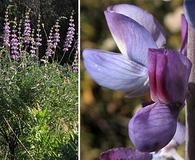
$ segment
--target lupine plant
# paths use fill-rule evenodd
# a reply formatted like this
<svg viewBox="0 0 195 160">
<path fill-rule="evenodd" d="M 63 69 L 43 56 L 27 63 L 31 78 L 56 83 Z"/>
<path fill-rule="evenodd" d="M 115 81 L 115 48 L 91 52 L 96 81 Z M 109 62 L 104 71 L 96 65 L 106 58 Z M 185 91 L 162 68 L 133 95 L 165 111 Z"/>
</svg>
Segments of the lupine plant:
<svg viewBox="0 0 195 160">
<path fill-rule="evenodd" d="M 41 21 L 41 15 L 38 16 L 36 25 L 32 25 L 31 20 L 31 14 L 30 9 L 26 11 L 24 18 L 20 18 L 16 17 L 12 18 L 9 14 L 9 9 L 7 9 L 5 15 L 5 21 L 3 37 L 3 46 L 0 47 L 0 159 L 9 159 L 13 160 L 17 159 L 56 160 L 65 159 L 69 160 L 74 159 L 78 159 L 78 119 L 77 114 L 78 98 L 77 69 L 78 61 L 78 51 L 75 53 L 67 52 L 67 54 L 75 54 L 74 62 L 69 65 L 64 66 L 60 63 L 62 55 L 58 51 L 63 49 L 60 44 L 66 43 L 60 35 L 60 23 L 61 19 L 59 18 L 51 29 L 48 38 L 46 31 L 44 32 L 44 28 Z M 73 34 L 69 43 L 69 48 L 75 48 L 72 44 L 76 43 L 77 40 L 74 34 Z M 71 13 L 71 23 L 74 30 L 74 18 Z M 44 50 L 44 55 L 40 54 L 40 50 Z M 46 36 L 47 38 L 47 45 L 44 44 Z M 47 49 L 41 48 L 45 45 Z"/>
<path fill-rule="evenodd" d="M 187 93 L 189 76 L 190 76 L 192 65 L 191 61 L 187 57 L 187 48 L 188 24 L 184 15 L 181 15 L 182 19 L 182 43 L 179 51 L 167 48 L 165 48 L 166 41 L 165 32 L 159 22 L 148 12 L 136 6 L 128 4 L 119 4 L 108 7 L 106 11 L 104 12 L 108 26 L 117 45 L 122 54 L 93 49 L 85 49 L 83 52 L 84 65 L 90 76 L 100 85 L 107 88 L 126 92 L 129 97 L 134 97 L 150 91 L 150 97 L 154 103 L 144 107 L 137 112 L 135 114 L 129 122 L 128 129 L 128 134 L 136 149 L 115 148 L 101 154 L 100 159 L 105 159 L 109 160 L 121 159 L 146 160 L 155 159 L 159 150 L 172 146 L 170 141 L 175 141 L 179 143 L 179 136 L 182 129 L 177 121 L 179 113 L 184 106 Z"/>
</svg>

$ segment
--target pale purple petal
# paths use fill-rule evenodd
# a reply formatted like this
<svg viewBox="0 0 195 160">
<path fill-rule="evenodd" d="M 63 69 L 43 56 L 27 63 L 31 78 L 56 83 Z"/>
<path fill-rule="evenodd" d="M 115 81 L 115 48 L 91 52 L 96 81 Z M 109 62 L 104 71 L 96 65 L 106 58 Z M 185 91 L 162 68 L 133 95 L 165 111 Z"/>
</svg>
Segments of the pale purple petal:
<svg viewBox="0 0 195 160">
<path fill-rule="evenodd" d="M 177 122 L 177 127 L 176 132 L 173 138 L 176 143 L 179 144 L 183 144 L 185 140 L 185 135 L 186 129 L 184 125 L 179 122 Z"/>
<path fill-rule="evenodd" d="M 147 66 L 147 54 L 148 48 L 157 48 L 156 44 L 151 35 L 145 28 L 138 23 L 132 19 L 128 17 L 121 14 L 116 13 L 112 11 L 104 11 L 105 14 L 108 26 L 111 32 L 113 37 L 117 44 L 122 54 L 123 54 L 131 60 L 141 64 Z"/>
<path fill-rule="evenodd" d="M 182 42 L 184 40 L 186 35 L 187 35 L 188 27 L 187 21 L 184 15 L 182 13 L 181 20 L 181 32 Z"/>
<path fill-rule="evenodd" d="M 135 149 L 122 148 L 121 146 L 121 148 L 117 148 L 111 149 L 107 151 L 102 153 L 100 157 L 100 160 L 152 160 L 152 155 L 150 153 L 144 152 L 146 153 L 142 152 L 139 151 Z"/>
<path fill-rule="evenodd" d="M 142 9 L 134 5 L 126 4 L 118 4 L 109 7 L 108 10 L 113 11 L 117 13 L 119 13 L 128 17 L 129 17 L 137 22 L 141 25 L 145 27 L 151 34 L 158 47 L 159 48 L 164 46 L 166 42 L 165 33 L 162 26 L 160 24 L 154 17 L 153 15 Z"/>
<path fill-rule="evenodd" d="M 194 28 L 195 28 L 195 9 L 194 11 L 195 7 L 195 1 L 193 0 L 185 0 L 184 3 L 184 9 L 185 15 L 189 24 Z"/>
<path fill-rule="evenodd" d="M 136 113 L 130 121 L 129 124 L 128 128 L 129 132 L 129 136 L 133 143 L 137 149 L 143 152 L 150 152 L 157 151 L 167 145 L 174 135 L 176 130 L 177 120 L 177 118 L 179 110 L 177 107 L 173 106 L 167 106 L 164 104 L 158 103 L 154 103 L 143 108 Z"/>
<path fill-rule="evenodd" d="M 171 103 L 178 103 L 183 104 L 186 94 L 188 83 L 188 81 L 191 69 L 191 65 L 192 65 L 190 61 L 185 55 L 179 54 L 175 51 L 170 49 L 149 49 L 148 58 L 148 64 L 149 64 L 148 68 L 150 87 L 151 97 L 153 101 L 159 101 L 166 104 Z"/>
<path fill-rule="evenodd" d="M 184 143 L 185 139 L 185 135 L 186 129 L 184 125 L 179 122 L 177 122 L 177 126 L 175 134 L 173 138 L 163 149 L 166 151 L 168 151 L 172 149 L 177 147 L 179 145 Z"/>
<path fill-rule="evenodd" d="M 182 15 L 181 20 L 181 34 L 182 42 L 182 46 L 180 50 L 180 53 L 185 54 L 183 55 L 187 55 L 187 44 L 188 30 L 188 26 L 187 21 L 184 15 Z"/>
<path fill-rule="evenodd" d="M 148 89 L 148 85 L 147 80 L 148 76 L 147 69 L 143 66 L 127 59 L 121 54 L 92 49 L 86 49 L 83 51 L 84 65 L 85 67 L 92 78 L 100 85 L 106 87 L 110 89 L 123 91 L 132 93 L 132 97 L 134 93 L 140 94 L 136 91 L 138 90 L 141 92 L 142 90 L 146 90 Z"/>
</svg>

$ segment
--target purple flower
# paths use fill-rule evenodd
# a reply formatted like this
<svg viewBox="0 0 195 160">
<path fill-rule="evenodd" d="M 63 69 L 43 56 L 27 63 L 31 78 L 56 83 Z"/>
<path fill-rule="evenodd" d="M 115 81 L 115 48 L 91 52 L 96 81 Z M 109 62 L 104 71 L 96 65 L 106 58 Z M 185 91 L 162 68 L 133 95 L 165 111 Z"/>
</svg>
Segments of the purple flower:
<svg viewBox="0 0 195 160">
<path fill-rule="evenodd" d="M 55 54 L 55 51 L 59 42 L 60 42 L 60 35 L 59 30 L 60 26 L 59 24 L 59 20 L 57 20 L 55 25 L 51 28 L 49 36 L 47 42 L 46 56 L 50 57 Z"/>
<path fill-rule="evenodd" d="M 25 44 L 29 44 L 30 42 L 31 36 L 30 38 L 31 34 L 31 30 L 30 19 L 29 17 L 30 11 L 28 11 L 28 13 L 27 11 L 25 15 L 24 26 L 24 34 L 23 32 L 24 38 L 24 42 Z"/>
<path fill-rule="evenodd" d="M 75 30 L 75 26 L 73 16 L 73 12 L 72 15 L 70 17 L 69 21 L 69 25 L 66 37 L 64 44 L 64 50 L 63 48 L 64 54 L 69 51 L 69 47 L 70 48 L 74 38 Z"/>
<path fill-rule="evenodd" d="M 10 47 L 10 31 L 11 33 L 10 29 L 10 25 L 8 13 L 8 8 L 5 13 L 5 24 L 4 28 L 3 41 L 3 46 L 6 48 Z"/>
<path fill-rule="evenodd" d="M 32 57 L 34 57 L 36 54 L 36 49 L 37 49 L 35 40 L 34 36 L 34 32 L 35 32 L 33 28 L 32 32 L 31 37 L 30 43 L 31 41 L 30 52 Z"/>
<path fill-rule="evenodd" d="M 60 35 L 59 31 L 60 25 L 59 24 L 59 20 L 57 20 L 55 25 L 54 26 L 53 40 L 54 49 L 56 49 L 57 46 L 60 41 Z"/>
<path fill-rule="evenodd" d="M 53 37 L 53 26 L 50 31 L 50 32 L 47 42 L 46 56 L 47 58 L 52 56 L 53 54 L 54 56 L 55 51 L 54 50 Z"/>
<path fill-rule="evenodd" d="M 136 113 L 130 121 L 129 124 L 128 128 L 129 132 L 129 135 L 133 143 L 138 150 L 145 152 L 149 152 L 156 151 L 166 146 L 173 137 L 175 133 L 177 124 L 177 118 L 179 111 L 179 107 L 175 106 L 168 106 L 164 104 L 160 103 L 154 103 L 143 108 Z"/>
<path fill-rule="evenodd" d="M 122 148 L 121 146 L 121 148 L 117 148 L 111 149 L 105 152 L 104 152 L 101 154 L 99 159 L 102 160 L 152 160 L 152 155 L 148 153 L 141 152 L 135 149 Z"/>
<path fill-rule="evenodd" d="M 177 124 L 177 118 L 180 110 L 184 102 L 188 85 L 188 81 L 192 65 L 189 59 L 184 55 L 173 50 L 167 49 L 149 49 L 148 56 L 148 66 L 150 89 L 151 99 L 157 103 L 155 103 L 147 106 L 142 109 L 133 116 L 129 123 L 129 135 L 131 140 L 138 150 L 146 152 L 156 151 L 162 148 L 169 143 L 175 133 Z"/>
<path fill-rule="evenodd" d="M 11 36 L 11 40 L 10 44 L 11 48 L 11 57 L 15 60 L 17 60 L 19 57 L 19 47 L 18 49 L 19 45 L 19 41 L 18 40 L 16 26 L 17 28 L 17 20 L 15 17 L 14 22 Z"/>
<path fill-rule="evenodd" d="M 185 0 L 184 3 L 184 7 L 185 15 L 189 24 L 194 28 L 195 28 L 195 10 L 194 12 L 195 5 L 195 1 L 193 0 Z"/>
<path fill-rule="evenodd" d="M 77 48 L 75 53 L 74 58 L 72 65 L 72 68 L 73 72 L 78 73 L 79 68 L 78 64 L 79 66 L 79 62 L 78 57 L 79 59 L 78 54 L 78 48 Z"/>
<path fill-rule="evenodd" d="M 147 60 L 148 48 L 159 48 L 163 47 L 166 42 L 163 29 L 156 19 L 149 13 L 133 5 L 124 4 L 120 4 L 109 7 L 105 12 L 105 15 L 107 22 L 109 28 L 112 34 L 114 39 L 122 54 L 98 50 L 90 49 L 85 49 L 83 53 L 85 67 L 93 79 L 99 84 L 103 86 L 114 90 L 118 90 L 126 92 L 131 96 L 135 96 L 145 93 L 149 88 L 148 77 L 147 64 Z"/>
<path fill-rule="evenodd" d="M 148 70 L 149 74 L 150 90 L 151 97 L 153 101 L 167 104 L 172 103 L 176 103 L 183 104 L 185 99 L 188 83 L 188 81 L 192 65 L 189 59 L 184 55 L 180 54 L 173 50 L 167 49 L 149 49 L 148 58 Z"/>
<path fill-rule="evenodd" d="M 164 32 L 161 26 L 153 16 L 147 12 L 133 5 L 121 4 L 109 7 L 105 12 L 104 11 L 108 25 L 113 37 L 117 44 L 122 54 L 92 49 L 85 49 L 83 53 L 85 67 L 93 79 L 100 85 L 112 89 L 127 92 L 131 96 L 136 96 L 148 91 L 150 84 L 151 99 L 156 102 L 143 108 L 133 116 L 129 123 L 129 136 L 138 150 L 145 152 L 150 152 L 159 150 L 168 144 L 175 134 L 177 123 L 177 119 L 180 109 L 184 102 L 190 73 L 192 64 L 186 56 L 187 30 L 187 23 L 184 16 L 182 18 L 182 45 L 179 52 L 169 49 L 162 48 L 166 41 Z"/>
<path fill-rule="evenodd" d="M 42 36 L 40 32 L 41 32 L 41 30 L 40 26 L 41 28 L 40 21 L 41 16 L 39 14 L 38 19 L 37 26 L 36 33 L 37 31 L 36 36 L 35 42 L 36 44 L 35 45 L 37 50 L 42 44 L 41 41 L 42 43 Z"/>
</svg>

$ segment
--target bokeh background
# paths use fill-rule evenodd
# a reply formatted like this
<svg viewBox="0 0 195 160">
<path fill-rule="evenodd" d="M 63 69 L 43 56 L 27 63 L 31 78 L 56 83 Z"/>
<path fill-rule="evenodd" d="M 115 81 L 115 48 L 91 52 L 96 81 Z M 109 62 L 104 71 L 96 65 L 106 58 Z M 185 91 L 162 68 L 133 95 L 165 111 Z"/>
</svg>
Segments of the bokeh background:
<svg viewBox="0 0 195 160">
<path fill-rule="evenodd" d="M 103 12 L 109 5 L 120 3 L 129 3 L 134 4 L 149 11 L 151 13 L 157 18 L 164 27 L 167 34 L 167 47 L 177 49 L 179 49 L 181 44 L 180 33 L 181 13 L 183 13 L 182 0 L 173 0 L 169 1 L 155 0 L 85 0 L 81 0 L 81 51 L 81 160 L 97 160 L 100 153 L 110 148 L 117 147 L 134 147 L 128 137 L 128 133 L 127 126 L 130 119 L 137 109 L 151 101 L 148 95 L 132 99 L 126 98 L 124 93 L 114 91 L 98 86 L 89 76 L 83 67 L 82 58 L 82 50 L 85 48 L 95 48 L 112 51 L 118 51 L 116 44 L 112 38 L 106 23 Z M 179 146 L 178 151 L 180 155 L 184 156 L 184 144 L 183 146 Z M 184 111 L 182 111 L 179 118 L 182 123 L 184 123 Z"/>
</svg>

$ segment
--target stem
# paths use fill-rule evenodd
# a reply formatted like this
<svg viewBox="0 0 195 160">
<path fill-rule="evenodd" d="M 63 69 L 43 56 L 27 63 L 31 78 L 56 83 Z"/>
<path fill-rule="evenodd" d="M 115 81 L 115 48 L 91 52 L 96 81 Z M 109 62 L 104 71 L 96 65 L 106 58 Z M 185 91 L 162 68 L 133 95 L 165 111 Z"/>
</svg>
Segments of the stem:
<svg viewBox="0 0 195 160">
<path fill-rule="evenodd" d="M 188 88 L 189 90 L 187 98 L 186 117 L 186 158 L 184 159 L 189 160 L 195 160 L 195 151 L 194 153 L 195 147 L 195 29 L 193 29 L 189 24 L 188 29 L 188 38 L 187 51 L 187 55 L 190 60 L 192 63 L 192 68 L 189 81 L 189 86 Z"/>
</svg>

